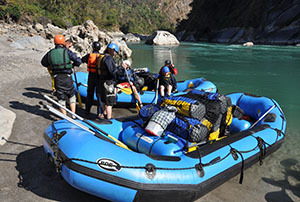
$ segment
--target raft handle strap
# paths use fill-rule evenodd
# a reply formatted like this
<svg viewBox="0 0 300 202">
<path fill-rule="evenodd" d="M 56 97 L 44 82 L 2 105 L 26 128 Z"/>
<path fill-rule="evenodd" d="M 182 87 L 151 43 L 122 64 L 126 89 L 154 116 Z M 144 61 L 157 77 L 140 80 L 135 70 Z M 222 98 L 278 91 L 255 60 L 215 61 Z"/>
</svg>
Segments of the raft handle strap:
<svg viewBox="0 0 300 202">
<path fill-rule="evenodd" d="M 235 149 L 231 147 L 230 153 L 231 153 L 235 161 L 236 160 L 238 159 L 238 155 L 237 155 L 238 153 L 241 157 L 241 163 L 242 163 L 240 176 L 239 183 L 242 184 L 244 175 L 244 158 L 241 152 L 236 149 Z"/>
<path fill-rule="evenodd" d="M 205 173 L 204 171 L 201 157 L 202 157 L 201 155 L 199 146 L 197 146 L 197 151 L 199 158 L 199 164 L 196 164 L 195 167 L 196 170 L 198 175 L 200 178 L 204 177 Z"/>
<path fill-rule="evenodd" d="M 263 164 L 263 160 L 266 155 L 266 144 L 267 144 L 262 138 L 258 137 L 256 137 L 256 138 L 258 142 L 258 146 L 260 150 L 260 153 L 259 160 L 261 166 Z"/>
</svg>

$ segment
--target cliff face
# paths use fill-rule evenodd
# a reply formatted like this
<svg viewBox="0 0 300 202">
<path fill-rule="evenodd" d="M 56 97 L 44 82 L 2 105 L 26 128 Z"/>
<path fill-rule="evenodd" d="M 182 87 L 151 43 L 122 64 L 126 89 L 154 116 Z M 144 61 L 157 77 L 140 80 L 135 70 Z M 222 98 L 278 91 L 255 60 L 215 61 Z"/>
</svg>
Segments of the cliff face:
<svg viewBox="0 0 300 202">
<path fill-rule="evenodd" d="M 300 0 L 245 0 L 241 1 L 237 0 L 228 0 L 224 1 L 214 0 L 194 0 L 191 11 L 188 15 L 187 19 L 180 22 L 177 27 L 177 35 L 180 40 L 193 41 L 201 41 L 223 43 L 243 43 L 247 41 L 252 41 L 257 44 L 295 44 L 300 43 Z"/>
<path fill-rule="evenodd" d="M 158 4 L 158 7 L 161 12 L 165 14 L 169 22 L 175 24 L 176 26 L 177 22 L 179 22 L 185 19 L 187 19 L 187 14 L 192 10 L 192 6 L 191 5 L 193 1 L 194 0 L 160 0 Z"/>
</svg>

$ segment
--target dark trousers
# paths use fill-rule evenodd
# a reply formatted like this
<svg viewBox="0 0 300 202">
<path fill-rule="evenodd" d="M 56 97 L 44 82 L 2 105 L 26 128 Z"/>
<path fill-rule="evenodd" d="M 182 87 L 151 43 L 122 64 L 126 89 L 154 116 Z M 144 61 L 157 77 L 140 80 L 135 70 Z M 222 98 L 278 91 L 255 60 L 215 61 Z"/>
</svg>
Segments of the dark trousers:
<svg viewBox="0 0 300 202">
<path fill-rule="evenodd" d="M 97 103 L 97 114 L 103 114 L 102 103 L 101 104 L 100 89 L 100 84 L 99 75 L 98 77 L 97 73 L 93 73 L 89 72 L 88 77 L 88 83 L 87 94 L 86 105 L 86 109 L 85 109 L 87 113 L 89 113 L 92 105 L 95 91 L 96 91 Z"/>
</svg>

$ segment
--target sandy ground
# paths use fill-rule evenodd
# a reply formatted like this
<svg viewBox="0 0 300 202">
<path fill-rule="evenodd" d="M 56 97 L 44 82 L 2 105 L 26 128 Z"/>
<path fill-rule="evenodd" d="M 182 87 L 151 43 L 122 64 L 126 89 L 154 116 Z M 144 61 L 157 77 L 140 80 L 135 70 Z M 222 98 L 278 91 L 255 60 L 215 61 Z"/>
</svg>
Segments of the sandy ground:
<svg viewBox="0 0 300 202">
<path fill-rule="evenodd" d="M 30 50 L 25 51 L 12 49 L 9 42 L 5 38 L 0 36 L 0 105 L 16 113 L 17 117 L 13 129 L 12 134 L 5 145 L 0 147 L 0 201 L 102 201 L 102 200 L 71 187 L 58 176 L 44 154 L 42 146 L 42 136 L 45 129 L 49 124 L 57 118 L 41 107 L 39 103 L 42 99 L 38 92 L 50 94 L 50 80 L 47 70 L 40 65 L 40 60 L 44 53 Z M 266 159 L 264 165 L 261 167 L 257 164 L 246 170 L 244 174 L 244 184 L 240 185 L 238 176 L 230 180 L 197 201 L 262 201 L 300 201 L 300 177 L 299 167 L 297 172 L 291 172 L 292 166 L 296 164 L 294 159 L 287 159 L 283 161 L 274 161 L 279 152 L 276 152 Z M 127 109 L 114 109 L 113 116 L 118 117 L 132 113 Z M 78 114 L 83 116 L 83 111 L 78 108 Z"/>
</svg>

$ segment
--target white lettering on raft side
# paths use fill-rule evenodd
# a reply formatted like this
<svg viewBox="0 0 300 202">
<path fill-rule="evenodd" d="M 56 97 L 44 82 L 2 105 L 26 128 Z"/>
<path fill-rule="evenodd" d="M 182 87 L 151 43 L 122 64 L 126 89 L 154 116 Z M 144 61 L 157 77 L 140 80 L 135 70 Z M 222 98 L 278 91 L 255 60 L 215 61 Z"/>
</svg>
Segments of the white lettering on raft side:
<svg viewBox="0 0 300 202">
<path fill-rule="evenodd" d="M 117 162 L 113 160 L 109 159 L 98 159 L 97 161 L 97 165 L 101 168 L 108 171 L 114 171 L 112 172 L 120 171 L 121 169 L 121 165 Z"/>
<path fill-rule="evenodd" d="M 151 144 L 153 141 L 152 139 L 146 136 L 144 136 L 140 133 L 136 133 L 136 135 L 139 139 L 140 138 L 145 141 Z"/>
</svg>

